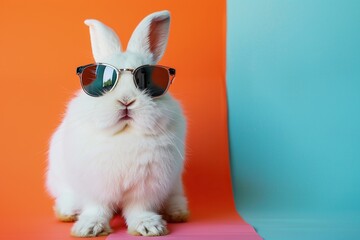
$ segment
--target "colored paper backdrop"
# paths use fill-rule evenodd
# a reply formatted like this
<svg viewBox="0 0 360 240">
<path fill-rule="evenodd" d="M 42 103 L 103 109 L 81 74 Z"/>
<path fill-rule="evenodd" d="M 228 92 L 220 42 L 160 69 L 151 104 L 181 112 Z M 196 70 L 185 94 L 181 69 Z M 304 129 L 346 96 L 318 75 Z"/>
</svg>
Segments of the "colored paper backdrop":
<svg viewBox="0 0 360 240">
<path fill-rule="evenodd" d="M 170 10 L 172 17 L 170 36 L 167 50 L 161 64 L 177 68 L 177 78 L 169 91 L 181 101 L 188 119 L 187 163 L 185 177 L 185 183 L 192 213 L 189 228 L 184 225 L 171 226 L 170 231 L 188 236 L 206 234 L 208 239 L 213 238 L 225 231 L 233 239 L 242 230 L 247 237 L 252 235 L 259 239 L 252 229 L 237 215 L 232 194 L 228 150 L 226 94 L 225 79 L 225 57 L 226 5 L 224 0 L 212 1 L 207 3 L 190 1 L 58 1 L 37 0 L 33 1 L 18 1 L 0 1 L 0 65 L 2 85 L 2 93 L 0 97 L 1 166 L 0 183 L 1 195 L 0 206 L 1 236 L 5 239 L 68 239 L 71 224 L 61 224 L 55 220 L 52 210 L 52 202 L 45 193 L 44 180 L 47 147 L 50 136 L 61 120 L 66 104 L 80 85 L 74 69 L 78 66 L 93 62 L 88 28 L 82 22 L 87 18 L 96 18 L 113 28 L 118 34 L 125 48 L 132 32 L 141 19 L 152 12 L 166 9 Z M 124 235 L 126 227 L 120 224 L 115 229 Z M 203 223 L 213 224 L 209 226 Z"/>
<path fill-rule="evenodd" d="M 229 104 L 229 127 L 234 190 L 238 209 L 246 220 L 250 221 L 265 239 L 358 239 L 360 235 L 360 64 L 360 5 L 359 1 L 339 1 L 311 0 L 299 1 L 241 1 L 229 0 L 227 8 L 228 13 L 227 50 L 227 85 Z"/>
</svg>

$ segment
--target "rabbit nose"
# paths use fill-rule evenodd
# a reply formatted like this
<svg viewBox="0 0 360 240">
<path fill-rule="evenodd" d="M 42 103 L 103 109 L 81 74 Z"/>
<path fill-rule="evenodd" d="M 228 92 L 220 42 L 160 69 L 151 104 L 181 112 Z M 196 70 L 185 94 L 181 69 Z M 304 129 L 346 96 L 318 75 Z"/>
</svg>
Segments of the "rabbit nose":
<svg viewBox="0 0 360 240">
<path fill-rule="evenodd" d="M 120 100 L 118 100 L 123 106 L 128 107 L 132 105 L 136 100 L 136 99 L 129 100 L 131 99 L 128 98 L 124 98 Z"/>
</svg>

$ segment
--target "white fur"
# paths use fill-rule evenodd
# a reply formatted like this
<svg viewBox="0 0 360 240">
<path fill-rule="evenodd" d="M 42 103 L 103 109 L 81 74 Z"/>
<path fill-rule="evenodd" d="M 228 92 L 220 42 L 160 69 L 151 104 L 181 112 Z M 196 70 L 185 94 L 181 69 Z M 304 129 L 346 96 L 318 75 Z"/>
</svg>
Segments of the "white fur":
<svg viewBox="0 0 360 240">
<path fill-rule="evenodd" d="M 49 163 L 47 175 L 47 186 L 50 193 L 56 200 L 55 207 L 58 214 L 64 216 L 78 215 L 78 220 L 72 229 L 72 234 L 76 236 L 93 236 L 110 233 L 109 221 L 114 211 L 121 208 L 130 232 L 143 235 L 166 235 L 166 224 L 158 213 L 163 207 L 172 206 L 165 210 L 166 214 L 178 213 L 179 209 L 187 213 L 187 204 L 182 188 L 181 176 L 184 162 L 185 119 L 180 106 L 168 93 L 159 98 L 153 99 L 135 87 L 130 72 L 123 72 L 115 89 L 100 97 L 90 97 L 80 90 L 70 102 L 63 120 L 51 139 L 49 154 Z M 149 15 L 139 24 L 129 42 L 130 50 L 122 53 L 118 38 L 112 30 L 97 20 L 89 20 L 85 22 L 90 28 L 93 53 L 95 60 L 111 64 L 119 68 L 135 68 L 144 64 L 155 64 L 164 53 L 168 36 L 168 24 L 171 18 L 166 10 Z M 154 19 L 164 21 L 157 31 L 161 36 L 162 41 L 157 46 L 156 53 L 149 51 L 147 38 L 150 24 Z M 118 121 L 122 117 L 124 106 L 118 102 L 124 100 L 134 99 L 136 101 L 129 107 L 132 120 Z"/>
<path fill-rule="evenodd" d="M 87 19 L 84 23 L 89 26 L 90 30 L 91 43 L 93 51 L 93 55 L 96 62 L 101 62 L 108 57 L 117 53 L 121 53 L 121 45 L 117 35 L 113 31 L 113 30 L 105 25 L 99 21 L 94 19 Z"/>
</svg>

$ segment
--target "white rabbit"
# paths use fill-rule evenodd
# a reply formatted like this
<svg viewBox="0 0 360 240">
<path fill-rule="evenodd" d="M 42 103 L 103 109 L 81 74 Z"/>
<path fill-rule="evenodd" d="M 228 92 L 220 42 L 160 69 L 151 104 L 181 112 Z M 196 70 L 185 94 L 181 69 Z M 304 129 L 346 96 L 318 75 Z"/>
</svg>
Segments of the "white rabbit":
<svg viewBox="0 0 360 240">
<path fill-rule="evenodd" d="M 181 177 L 184 165 L 186 124 L 180 105 L 168 93 L 158 98 L 152 98 L 143 91 L 138 90 L 134 84 L 132 72 L 122 72 L 116 88 L 100 97 L 91 97 L 80 90 L 69 103 L 63 121 L 53 135 L 50 144 L 46 186 L 49 192 L 55 199 L 55 209 L 58 219 L 62 221 L 76 221 L 71 231 L 71 235 L 80 237 L 106 235 L 111 232 L 109 221 L 119 208 L 125 218 L 129 233 L 135 235 L 154 236 L 167 234 L 166 224 L 161 215 L 167 220 L 174 222 L 186 221 L 188 215 L 187 202 L 183 190 Z M 126 51 L 122 51 L 119 39 L 112 29 L 96 20 L 86 20 L 85 24 L 90 27 L 92 50 L 95 61 L 110 64 L 118 68 L 134 68 L 146 64 L 155 64 L 161 59 L 167 44 L 170 20 L 169 11 L 154 12 L 142 20 L 132 35 Z M 122 103 L 131 99 L 132 103 L 127 110 L 133 120 L 120 120 L 125 108 Z"/>
</svg>

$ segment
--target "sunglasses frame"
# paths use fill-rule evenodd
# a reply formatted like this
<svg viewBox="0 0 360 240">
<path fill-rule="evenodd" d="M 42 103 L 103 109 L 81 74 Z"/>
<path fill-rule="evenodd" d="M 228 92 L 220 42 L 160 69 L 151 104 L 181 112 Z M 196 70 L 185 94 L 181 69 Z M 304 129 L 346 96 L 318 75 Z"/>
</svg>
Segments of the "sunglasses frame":
<svg viewBox="0 0 360 240">
<path fill-rule="evenodd" d="M 151 64 L 142 65 L 134 69 L 130 68 L 122 68 L 120 69 L 110 64 L 104 63 L 93 63 L 77 67 L 76 72 L 80 79 L 81 86 L 84 92 L 88 95 L 94 97 L 100 97 L 104 95 L 93 95 L 88 92 L 85 88 L 83 84 L 82 77 L 82 75 L 85 69 L 89 67 L 101 65 L 113 68 L 116 72 L 117 73 L 117 77 L 114 84 L 111 89 L 106 92 L 111 92 L 116 86 L 119 81 L 121 72 L 130 72 L 133 76 L 133 81 L 135 86 L 139 89 L 139 88 L 136 82 L 135 75 L 134 73 L 140 69 L 144 67 L 150 66 L 151 67 L 159 67 L 167 70 L 168 75 L 169 79 L 166 88 L 162 94 L 158 96 L 150 96 L 153 98 L 157 98 L 163 96 L 168 90 L 170 86 L 173 82 L 175 78 L 176 70 L 173 68 L 161 65 L 149 65 Z"/>
</svg>

